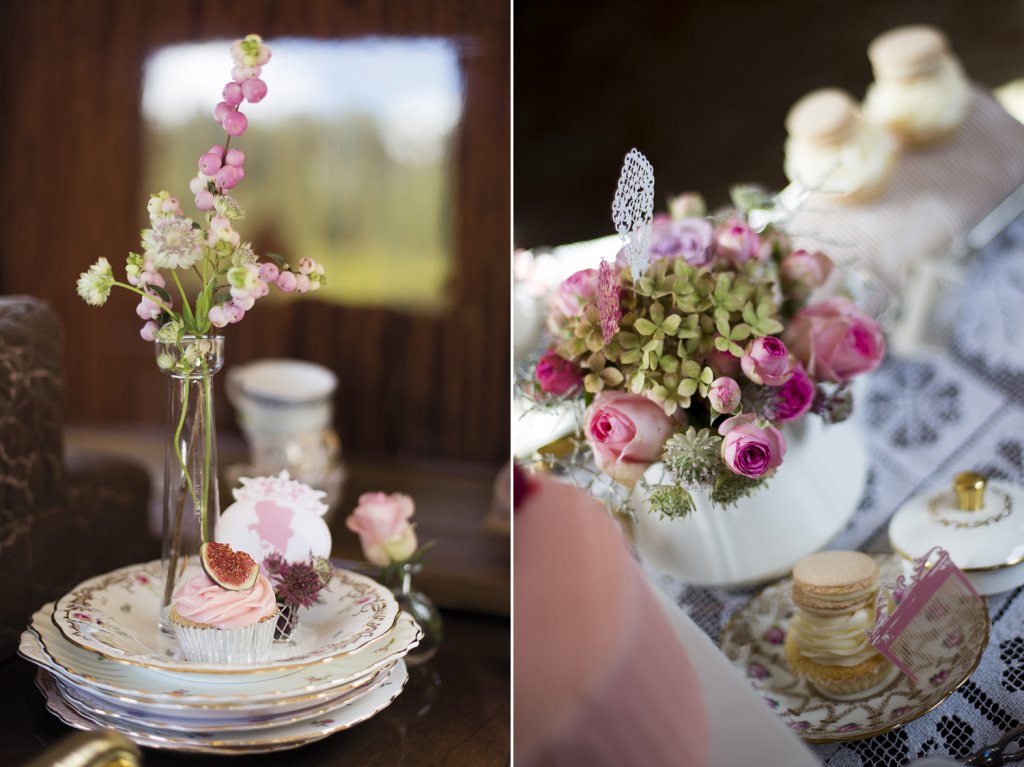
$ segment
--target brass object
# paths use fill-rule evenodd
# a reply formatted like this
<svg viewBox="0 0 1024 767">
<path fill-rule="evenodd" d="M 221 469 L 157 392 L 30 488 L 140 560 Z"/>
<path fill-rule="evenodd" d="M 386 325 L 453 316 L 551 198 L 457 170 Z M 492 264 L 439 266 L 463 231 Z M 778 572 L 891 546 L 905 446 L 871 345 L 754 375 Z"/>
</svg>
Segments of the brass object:
<svg viewBox="0 0 1024 767">
<path fill-rule="evenodd" d="M 954 488 L 956 495 L 958 508 L 962 511 L 976 511 L 984 507 L 984 495 L 986 487 L 986 478 L 982 475 L 975 472 L 960 472 L 954 478 Z"/>
<path fill-rule="evenodd" d="M 141 751 L 137 745 L 122 735 L 111 730 L 100 730 L 77 733 L 64 739 L 30 762 L 23 767 L 139 767 L 141 763 Z"/>
</svg>

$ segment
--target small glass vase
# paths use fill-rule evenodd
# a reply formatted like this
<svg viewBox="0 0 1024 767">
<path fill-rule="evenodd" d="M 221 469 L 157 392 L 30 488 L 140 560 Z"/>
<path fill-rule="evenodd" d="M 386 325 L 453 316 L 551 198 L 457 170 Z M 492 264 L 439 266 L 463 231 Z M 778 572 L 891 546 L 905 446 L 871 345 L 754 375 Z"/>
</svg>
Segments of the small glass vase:
<svg viewBox="0 0 1024 767">
<path fill-rule="evenodd" d="M 198 553 L 202 541 L 212 540 L 219 516 L 219 505 L 216 440 L 212 378 L 222 368 L 224 360 L 224 339 L 220 336 L 198 338 L 187 335 L 179 341 L 155 343 L 157 365 L 168 377 L 168 436 L 165 453 L 160 627 L 170 632 L 169 613 L 173 596 L 182 583 L 201 571 Z"/>
<path fill-rule="evenodd" d="M 400 608 L 411 616 L 422 629 L 423 635 L 418 645 L 405 657 L 406 665 L 413 666 L 429 661 L 436 653 L 443 638 L 442 618 L 440 611 L 428 597 L 414 588 L 413 578 L 423 568 L 420 563 L 407 562 L 385 567 L 381 573 L 381 582 L 392 591 Z"/>
</svg>

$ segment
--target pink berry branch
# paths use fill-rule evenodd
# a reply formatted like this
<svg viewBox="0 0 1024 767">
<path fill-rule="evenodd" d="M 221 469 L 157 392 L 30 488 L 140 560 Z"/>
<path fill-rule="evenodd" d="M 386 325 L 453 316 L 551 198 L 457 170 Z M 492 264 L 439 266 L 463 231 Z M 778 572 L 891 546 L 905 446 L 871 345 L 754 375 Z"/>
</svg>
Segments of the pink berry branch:
<svg viewBox="0 0 1024 767">
<path fill-rule="evenodd" d="M 179 200 L 165 190 L 152 195 L 148 204 L 150 227 L 142 231 L 142 254 L 130 253 L 126 264 L 126 283 L 115 279 L 110 263 L 102 257 L 78 279 L 77 292 L 90 305 L 103 306 L 114 287 L 130 290 L 141 297 L 135 312 L 144 323 L 140 333 L 144 340 L 177 343 L 186 337 L 209 337 L 213 329 L 240 322 L 258 299 L 268 295 L 272 284 L 284 293 L 317 291 L 325 282 L 325 268 L 309 257 L 300 260 L 295 270 L 273 253 L 260 260 L 234 227 L 246 214 L 230 193 L 245 177 L 245 154 L 230 145 L 233 138 L 242 137 L 248 128 L 248 117 L 239 109 L 243 103 L 257 104 L 267 96 L 267 86 L 260 76 L 272 53 L 257 34 L 232 44 L 232 79 L 224 87 L 221 100 L 214 109 L 214 118 L 227 135 L 223 144 L 216 144 L 198 158 L 198 172 L 190 183 L 195 205 L 205 216 L 205 227 L 184 215 Z M 191 303 L 180 278 L 180 271 L 191 271 L 199 278 L 201 287 Z M 165 273 L 169 274 L 177 297 L 172 296 Z M 163 360 L 166 364 L 189 364 L 185 361 Z"/>
<path fill-rule="evenodd" d="M 243 103 L 257 104 L 267 96 L 267 86 L 260 76 L 272 53 L 255 33 L 231 45 L 232 73 L 213 114 L 226 135 L 224 143 L 215 145 L 198 158 L 198 172 L 190 183 L 196 208 L 202 213 L 205 225 L 185 216 L 178 199 L 165 190 L 151 195 L 147 208 L 151 225 L 141 232 L 142 253 L 128 253 L 124 282 L 115 278 L 110 263 L 102 257 L 77 279 L 77 292 L 89 305 L 104 306 L 114 286 L 140 295 L 135 314 L 145 323 L 139 333 L 144 340 L 160 343 L 157 366 L 181 381 L 181 412 L 175 430 L 174 448 L 182 473 L 176 505 L 174 541 L 179 540 L 184 504 L 191 496 L 205 540 L 213 437 L 211 376 L 209 368 L 214 331 L 239 322 L 259 299 L 269 294 L 271 284 L 286 293 L 317 291 L 326 281 L 324 267 L 308 257 L 300 260 L 295 270 L 273 253 L 262 261 L 234 227 L 246 214 L 230 193 L 244 178 L 245 153 L 229 145 L 248 130 L 248 117 L 239 109 Z M 189 436 L 189 444 L 182 451 L 182 437 L 189 408 L 189 389 L 192 381 L 201 383 L 203 403 Z M 195 488 L 185 455 L 194 455 L 200 431 L 203 439 L 203 479 L 201 493 Z M 184 271 L 194 272 L 201 286 L 191 302 L 179 274 Z M 178 553 L 176 544 L 171 553 L 171 568 L 166 589 L 172 589 Z"/>
</svg>

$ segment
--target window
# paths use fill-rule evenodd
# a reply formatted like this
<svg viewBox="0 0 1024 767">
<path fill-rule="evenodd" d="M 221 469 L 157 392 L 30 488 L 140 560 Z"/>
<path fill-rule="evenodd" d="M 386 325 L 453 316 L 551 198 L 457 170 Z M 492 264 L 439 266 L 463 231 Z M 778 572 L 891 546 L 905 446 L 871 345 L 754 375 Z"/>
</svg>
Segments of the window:
<svg viewBox="0 0 1024 767">
<path fill-rule="evenodd" d="M 258 253 L 281 252 L 292 263 L 307 255 L 326 265 L 329 281 L 317 298 L 337 303 L 439 312 L 446 306 L 446 288 L 453 258 L 452 212 L 455 137 L 462 117 L 464 87 L 456 46 L 448 39 L 411 37 L 324 41 L 304 39 L 268 39 L 275 56 L 262 75 L 269 88 L 265 101 L 244 105 L 250 129 L 231 144 L 246 152 L 245 179 L 234 194 L 249 216 L 239 228 Z M 212 118 L 212 108 L 220 99 L 220 87 L 209 73 L 230 70 L 229 40 L 163 47 L 147 60 L 143 90 L 145 142 L 143 179 L 147 193 L 165 189 L 181 199 L 186 215 L 197 216 L 188 184 L 200 154 L 226 138 Z"/>
</svg>

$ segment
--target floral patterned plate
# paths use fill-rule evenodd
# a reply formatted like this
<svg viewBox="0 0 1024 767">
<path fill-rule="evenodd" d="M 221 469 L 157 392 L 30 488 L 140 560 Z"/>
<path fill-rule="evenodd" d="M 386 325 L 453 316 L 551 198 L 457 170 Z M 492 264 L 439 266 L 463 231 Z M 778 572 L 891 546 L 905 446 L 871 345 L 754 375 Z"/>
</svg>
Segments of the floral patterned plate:
<svg viewBox="0 0 1024 767">
<path fill-rule="evenodd" d="M 370 644 L 361 652 L 343 656 L 313 668 L 288 669 L 280 674 L 228 675 L 181 674 L 154 670 L 114 661 L 87 651 L 65 640 L 50 621 L 52 603 L 35 613 L 31 627 L 22 634 L 19 652 L 25 658 L 78 686 L 84 687 L 122 705 L 144 706 L 151 710 L 182 716 L 199 710 L 210 718 L 237 716 L 242 711 L 249 715 L 280 713 L 290 708 L 300 708 L 339 694 L 346 688 L 365 684 L 373 674 L 391 665 L 418 644 L 422 631 L 410 616 L 402 614 L 394 632 Z"/>
<path fill-rule="evenodd" d="M 62 695 L 53 676 L 43 668 L 38 671 L 36 684 L 45 697 L 48 710 L 71 727 L 84 730 L 94 730 L 105 727 L 118 731 L 141 746 L 187 752 L 228 754 L 264 753 L 293 748 L 316 741 L 365 721 L 390 705 L 403 689 L 409 677 L 403 661 L 399 661 L 385 682 L 367 694 L 324 715 L 264 730 L 238 730 L 223 732 L 194 731 L 187 736 L 146 727 L 131 726 L 80 710 L 73 702 Z"/>
<path fill-rule="evenodd" d="M 398 605 L 388 589 L 369 578 L 346 570 L 335 570 L 329 587 L 323 592 L 322 601 L 302 613 L 300 626 L 289 643 L 275 643 L 269 662 L 250 665 L 231 665 L 189 662 L 183 656 L 174 637 L 159 629 L 160 561 L 129 566 L 85 581 L 56 602 L 53 613 L 53 623 L 68 641 L 113 660 L 154 669 L 192 673 L 221 674 L 249 674 L 284 670 L 322 663 L 360 650 L 369 643 L 394 631 L 399 613 Z"/>
<path fill-rule="evenodd" d="M 790 671 L 783 649 L 788 623 L 795 610 L 791 597 L 792 580 L 787 578 L 764 589 L 733 616 L 721 637 L 721 648 L 730 661 L 745 674 L 753 687 L 790 727 L 807 742 L 819 744 L 862 739 L 893 730 L 925 714 L 937 706 L 969 678 L 979 663 L 988 641 L 989 617 L 984 601 L 979 599 L 979 607 L 971 627 L 951 627 L 951 634 L 957 637 L 947 645 L 948 652 L 935 660 L 918 685 L 902 674 L 885 689 L 869 697 L 849 702 L 839 702 L 821 696 L 804 681 Z M 881 569 L 883 583 L 892 581 L 903 571 L 899 555 L 881 555 L 876 558 Z"/>
</svg>

